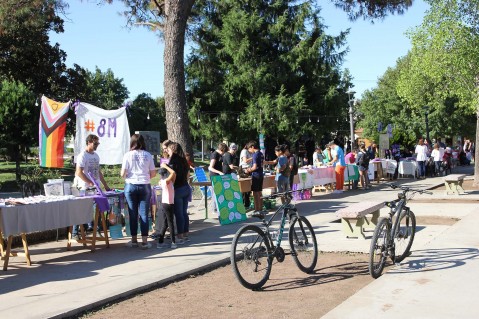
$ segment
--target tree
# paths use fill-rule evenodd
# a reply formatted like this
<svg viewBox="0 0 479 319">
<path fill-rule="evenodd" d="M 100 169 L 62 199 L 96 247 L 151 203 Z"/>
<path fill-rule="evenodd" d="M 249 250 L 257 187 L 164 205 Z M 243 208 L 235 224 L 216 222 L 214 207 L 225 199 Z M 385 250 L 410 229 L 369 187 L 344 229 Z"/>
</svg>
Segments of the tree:
<svg viewBox="0 0 479 319">
<path fill-rule="evenodd" d="M 165 103 L 168 137 L 174 139 L 184 146 L 188 152 L 192 152 L 190 137 L 189 122 L 187 118 L 187 112 L 184 69 L 184 46 L 188 20 L 196 0 L 166 0 L 162 1 L 154 0 L 121 0 L 128 8 L 124 11 L 128 24 L 136 24 L 145 26 L 154 31 L 161 31 L 165 40 L 164 65 L 165 74 L 164 79 Z M 372 19 L 396 12 L 401 13 L 412 4 L 412 0 L 393 0 L 387 1 L 371 0 L 353 4 L 353 0 L 331 0 L 336 4 L 353 13 L 351 17 L 362 15 Z M 103 0 L 110 3 L 114 0 Z"/>
<path fill-rule="evenodd" d="M 19 81 L 30 88 L 36 94 L 52 94 L 52 85 L 57 81 L 65 69 L 65 52 L 60 49 L 58 43 L 52 46 L 49 42 L 49 32 L 63 32 L 63 21 L 56 13 L 62 11 L 65 5 L 62 0 L 33 0 L 29 1 L 3 0 L 0 4 L 0 77 L 4 79 Z"/>
<path fill-rule="evenodd" d="M 334 38 L 326 34 L 317 8 L 312 1 L 276 1 L 274 5 L 259 1 L 205 1 L 196 1 L 201 18 L 193 27 L 192 33 L 195 46 L 187 62 L 187 84 L 189 92 L 190 119 L 194 122 L 198 116 L 203 118 L 199 126 L 211 136 L 216 133 L 217 137 L 238 140 L 239 135 L 244 139 L 255 138 L 259 131 L 279 141 L 284 137 L 296 139 L 303 135 L 337 129 L 337 121 L 327 121 L 325 116 L 346 116 L 346 107 L 338 107 L 336 87 L 342 86 L 339 68 L 346 51 L 339 48 L 345 46 L 347 31 Z M 316 120 L 317 116 L 322 120 L 319 124 Z M 309 119 L 313 115 L 314 122 Z"/>
<path fill-rule="evenodd" d="M 86 71 L 86 92 L 83 92 L 82 100 L 87 101 L 99 107 L 106 109 L 115 109 L 121 106 L 128 97 L 129 91 L 123 83 L 123 79 L 115 78 L 113 71 L 109 68 L 106 72 L 102 72 L 97 66 L 94 72 Z"/>
<path fill-rule="evenodd" d="M 427 77 L 440 86 L 436 87 L 434 91 L 435 96 L 444 100 L 452 98 L 457 99 L 457 108 L 463 110 L 465 114 L 476 114 L 476 122 L 475 145 L 479 144 L 479 19 L 478 15 L 479 1 L 475 0 L 464 1 L 456 0 L 434 0 L 429 2 L 431 7 L 424 19 L 423 24 L 411 33 L 413 45 L 412 54 L 412 63 L 419 76 Z M 474 184 L 479 186 L 479 161 L 475 160 L 475 167 Z M 476 146 L 475 159 L 479 158 L 479 150 Z"/>
<path fill-rule="evenodd" d="M 27 148 L 34 144 L 38 135 L 32 134 L 36 130 L 38 130 L 38 115 L 40 110 L 40 106 L 35 106 L 35 95 L 25 85 L 20 82 L 3 80 L 0 85 L 0 126 L 3 128 L 0 131 L 0 139 L 2 145 L 7 148 L 7 152 L 11 155 L 16 164 L 16 180 L 20 181 L 21 177 L 20 172 L 20 162 L 22 159 L 22 153 L 24 154 Z"/>
<path fill-rule="evenodd" d="M 156 101 L 149 95 L 144 93 L 137 96 L 137 97 L 132 103 L 128 110 L 130 133 L 132 134 L 136 131 L 159 131 L 162 138 L 166 136 L 165 114 L 164 109 L 164 99 L 159 97 Z"/>
</svg>

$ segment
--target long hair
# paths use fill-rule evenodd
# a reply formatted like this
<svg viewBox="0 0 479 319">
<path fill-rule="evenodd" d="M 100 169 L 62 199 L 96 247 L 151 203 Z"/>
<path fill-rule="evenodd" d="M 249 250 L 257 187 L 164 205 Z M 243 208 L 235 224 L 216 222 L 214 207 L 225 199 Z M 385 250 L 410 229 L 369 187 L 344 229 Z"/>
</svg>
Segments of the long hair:
<svg viewBox="0 0 479 319">
<path fill-rule="evenodd" d="M 139 134 L 134 134 L 131 136 L 130 143 L 130 150 L 145 150 L 145 142 L 143 136 Z"/>
</svg>

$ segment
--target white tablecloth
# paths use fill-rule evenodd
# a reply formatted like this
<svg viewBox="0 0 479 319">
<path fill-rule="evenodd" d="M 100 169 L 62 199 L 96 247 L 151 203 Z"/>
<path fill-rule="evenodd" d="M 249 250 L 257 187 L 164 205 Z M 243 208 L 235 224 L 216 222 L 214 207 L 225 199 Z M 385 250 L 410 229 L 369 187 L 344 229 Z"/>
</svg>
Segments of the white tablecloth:
<svg viewBox="0 0 479 319">
<path fill-rule="evenodd" d="M 399 164 L 398 173 L 401 175 L 412 175 L 415 179 L 415 175 L 417 170 L 417 163 L 414 161 L 400 161 Z"/>
<path fill-rule="evenodd" d="M 0 207 L 0 228 L 4 236 L 16 235 L 16 234 L 47 230 L 87 223 L 93 219 L 93 198 L 77 198 L 75 199 L 44 203 L 24 205 L 20 205 L 9 207 Z"/>
<path fill-rule="evenodd" d="M 330 166 L 323 167 L 306 169 L 299 169 L 298 174 L 300 178 L 299 183 L 302 186 L 299 188 L 309 188 L 315 186 L 323 185 L 333 183 L 335 182 L 335 174 L 334 167 Z"/>
</svg>

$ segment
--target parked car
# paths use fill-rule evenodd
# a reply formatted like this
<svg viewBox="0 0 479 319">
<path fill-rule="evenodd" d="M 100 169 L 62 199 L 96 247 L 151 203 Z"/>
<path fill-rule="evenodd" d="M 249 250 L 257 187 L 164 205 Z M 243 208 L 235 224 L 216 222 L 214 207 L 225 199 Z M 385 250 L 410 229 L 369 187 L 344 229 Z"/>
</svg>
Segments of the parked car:
<svg viewBox="0 0 479 319">
<path fill-rule="evenodd" d="M 200 151 L 196 149 L 193 149 L 193 154 L 194 158 L 201 158 L 203 153 Z M 206 157 L 206 154 L 205 155 Z"/>
</svg>

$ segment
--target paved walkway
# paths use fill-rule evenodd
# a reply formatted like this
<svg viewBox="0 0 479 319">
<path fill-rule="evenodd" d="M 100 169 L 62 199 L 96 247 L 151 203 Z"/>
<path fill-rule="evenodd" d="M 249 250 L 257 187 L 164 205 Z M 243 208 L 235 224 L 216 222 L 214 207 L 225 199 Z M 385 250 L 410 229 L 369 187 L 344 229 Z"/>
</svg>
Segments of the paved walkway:
<svg viewBox="0 0 479 319">
<path fill-rule="evenodd" d="M 11 258 L 9 271 L 0 273 L 0 312 L 4 318 L 31 318 L 62 317 L 75 314 L 81 311 L 133 293 L 228 261 L 231 241 L 235 231 L 244 224 L 220 226 L 213 220 L 205 220 L 202 205 L 196 203 L 197 212 L 192 217 L 192 241 L 189 245 L 173 250 L 161 251 L 154 249 L 144 251 L 125 247 L 126 239 L 112 241 L 109 250 L 100 245 L 95 254 L 77 244 L 72 251 L 65 251 L 66 242 L 62 241 L 30 246 L 33 265 L 27 268 L 22 257 Z M 476 215 L 479 191 L 456 197 L 444 195 L 444 191 L 433 191 L 434 203 L 427 203 L 421 200 L 409 202 L 417 216 L 438 215 L 460 218 L 459 222 L 452 226 L 427 225 L 418 230 L 413 247 L 413 254 L 401 265 L 395 267 L 327 314 L 324 318 L 369 318 L 384 317 L 393 318 L 406 315 L 424 318 L 476 317 L 472 301 L 477 285 L 479 273 L 478 249 L 479 241 L 477 234 L 479 223 Z M 333 212 L 352 203 L 370 199 L 391 200 L 398 194 L 382 183 L 374 185 L 371 191 L 348 191 L 341 194 L 325 194 L 297 203 L 298 208 L 310 219 L 317 233 L 320 251 L 349 251 L 368 252 L 371 233 L 367 233 L 368 239 L 346 239 Z M 400 179 L 399 182 L 418 187 L 431 187 L 442 183 L 442 178 L 430 178 L 425 180 Z M 473 173 L 473 166 L 458 168 L 457 172 Z"/>
</svg>

